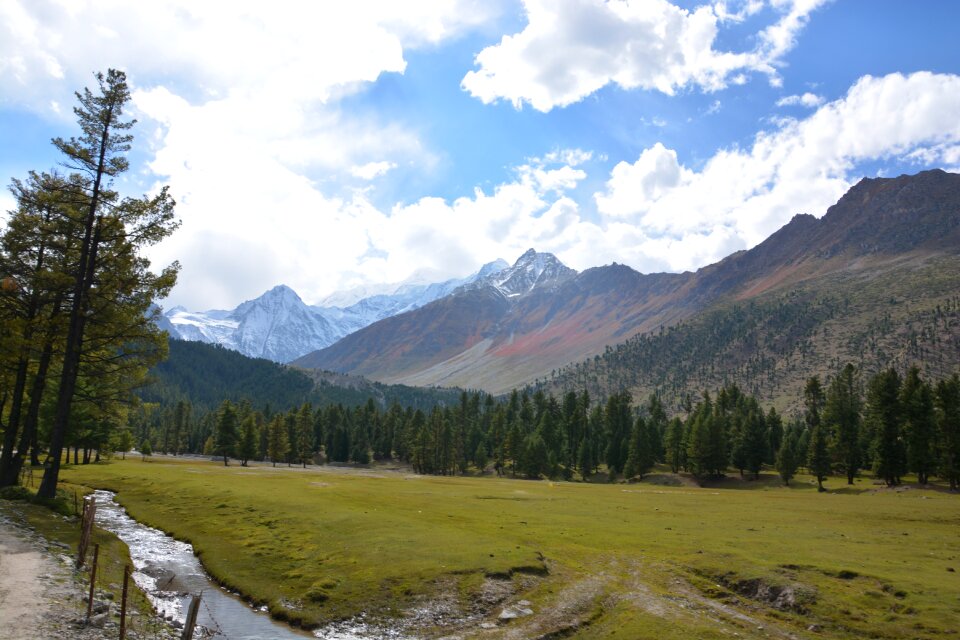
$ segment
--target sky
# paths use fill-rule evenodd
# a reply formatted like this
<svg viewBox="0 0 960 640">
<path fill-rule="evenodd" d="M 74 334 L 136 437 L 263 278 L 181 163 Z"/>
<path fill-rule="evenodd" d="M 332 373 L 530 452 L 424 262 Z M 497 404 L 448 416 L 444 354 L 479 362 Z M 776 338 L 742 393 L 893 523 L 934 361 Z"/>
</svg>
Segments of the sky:
<svg viewBox="0 0 960 640">
<path fill-rule="evenodd" d="M 893 176 L 934 168 L 960 172 L 960 3 L 953 0 L 738 0 L 694 2 L 678 0 L 353 0 L 349 2 L 130 0 L 0 0 L 0 178 L 6 183 L 33 170 L 50 170 L 60 160 L 49 139 L 76 134 L 74 91 L 93 85 L 95 71 L 124 69 L 133 95 L 127 112 L 137 119 L 130 171 L 114 184 L 124 194 L 138 196 L 170 185 L 182 226 L 148 254 L 157 268 L 176 260 L 182 264 L 178 284 L 164 305 L 194 309 L 231 308 L 282 282 L 312 305 L 335 291 L 409 279 L 436 281 L 466 275 L 498 257 L 512 262 L 528 248 L 553 253 L 576 270 L 617 262 L 645 272 L 694 270 L 757 244 L 800 212 L 819 216 L 862 177 Z M 17 206 L 11 195 L 0 193 L 0 212 Z"/>
</svg>

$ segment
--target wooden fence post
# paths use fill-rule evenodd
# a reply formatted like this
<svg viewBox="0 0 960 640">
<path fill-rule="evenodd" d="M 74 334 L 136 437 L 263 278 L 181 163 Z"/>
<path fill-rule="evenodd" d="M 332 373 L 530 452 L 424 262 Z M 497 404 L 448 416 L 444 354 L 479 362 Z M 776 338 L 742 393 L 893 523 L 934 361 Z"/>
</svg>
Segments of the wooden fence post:
<svg viewBox="0 0 960 640">
<path fill-rule="evenodd" d="M 99 544 L 96 544 L 94 550 L 93 562 L 91 567 L 89 591 L 87 615 L 86 618 L 88 624 L 92 614 L 95 590 L 95 582 L 98 562 L 99 548 Z"/>
<path fill-rule="evenodd" d="M 181 640 L 192 640 L 198 614 L 199 606 L 201 601 L 202 593 L 201 593 L 193 597 L 189 606 L 183 631 L 181 636 Z"/>
<path fill-rule="evenodd" d="M 122 595 L 121 601 L 120 624 L 119 639 L 124 640 L 126 631 L 126 614 L 128 590 L 128 584 L 130 576 L 130 566 L 125 564 L 124 573 Z"/>
<path fill-rule="evenodd" d="M 84 565 L 86 551 L 89 546 L 96 509 L 96 500 L 94 496 L 87 496 L 84 501 L 84 514 L 82 522 L 82 527 L 77 559 L 76 568 L 79 569 Z"/>
</svg>

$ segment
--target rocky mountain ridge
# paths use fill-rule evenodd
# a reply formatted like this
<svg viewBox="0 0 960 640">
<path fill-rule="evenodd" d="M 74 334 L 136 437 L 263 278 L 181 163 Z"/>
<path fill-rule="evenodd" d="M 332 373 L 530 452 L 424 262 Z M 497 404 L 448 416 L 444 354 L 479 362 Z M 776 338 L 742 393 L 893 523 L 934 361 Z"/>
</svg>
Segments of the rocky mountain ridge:
<svg viewBox="0 0 960 640">
<path fill-rule="evenodd" d="M 914 260 L 960 252 L 960 176 L 936 170 L 909 176 L 861 180 L 820 218 L 801 214 L 756 247 L 735 254 L 695 272 L 643 274 L 617 263 L 574 273 L 547 254 L 528 252 L 494 281 L 478 281 L 415 310 L 376 322 L 328 347 L 296 360 L 297 365 L 364 375 L 381 382 L 472 387 L 497 393 L 550 375 L 567 364 L 591 358 L 637 334 L 657 331 L 695 317 L 717 304 L 748 300 L 833 275 L 904 269 L 907 280 Z"/>
</svg>

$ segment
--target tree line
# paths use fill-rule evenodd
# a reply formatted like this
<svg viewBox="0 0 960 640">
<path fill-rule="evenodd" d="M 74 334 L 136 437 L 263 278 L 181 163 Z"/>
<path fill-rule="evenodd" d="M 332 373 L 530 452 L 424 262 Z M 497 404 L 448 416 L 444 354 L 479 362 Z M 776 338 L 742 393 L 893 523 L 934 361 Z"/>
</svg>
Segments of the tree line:
<svg viewBox="0 0 960 640">
<path fill-rule="evenodd" d="M 707 394 L 671 417 L 656 394 L 637 406 L 625 391 L 594 402 L 586 391 L 571 391 L 558 398 L 539 390 L 531 393 L 516 390 L 503 399 L 479 392 L 461 392 L 459 402 L 426 410 L 393 404 L 384 410 L 372 398 L 363 406 L 332 404 L 314 408 L 310 403 L 276 413 L 227 400 L 219 408 L 194 418 L 190 404 L 184 401 L 164 410 L 146 405 L 134 419 L 135 438 L 152 449 L 172 453 L 201 453 L 239 461 L 266 460 L 274 464 L 359 463 L 390 460 L 410 464 L 417 473 L 450 475 L 484 471 L 524 478 L 585 479 L 602 472 L 610 479 L 641 479 L 660 463 L 675 473 L 686 472 L 701 481 L 719 478 L 733 470 L 743 476 L 757 478 L 763 468 L 775 468 L 787 485 L 802 467 L 817 478 L 819 488 L 830 475 L 842 474 L 851 485 L 862 470 L 869 470 L 889 485 L 897 485 L 910 472 L 923 484 L 935 476 L 960 490 L 960 376 L 929 383 L 915 366 L 902 379 L 893 368 L 874 375 L 863 386 L 857 369 L 849 364 L 824 384 L 816 376 L 807 379 L 802 412 L 787 419 L 733 384 Z"/>
<path fill-rule="evenodd" d="M 44 463 L 44 475 L 37 495 L 43 498 L 54 498 L 64 449 L 71 441 L 103 446 L 106 436 L 125 423 L 135 388 L 143 381 L 148 367 L 166 355 L 166 337 L 152 322 L 153 301 L 168 294 L 175 282 L 178 264 L 153 274 L 141 250 L 162 240 L 175 230 L 174 203 L 166 188 L 142 197 L 123 197 L 111 184 L 129 168 L 126 156 L 131 147 L 133 121 L 123 117 L 130 95 L 123 72 L 113 70 L 95 76 L 97 87 L 76 94 L 78 105 L 74 108 L 80 135 L 51 141 L 62 157 L 61 166 L 48 172 L 32 172 L 24 179 L 14 179 L 10 188 L 17 202 L 0 237 L 0 428 L 4 432 L 0 457 L 0 486 L 16 485 L 27 455 L 33 464 Z"/>
</svg>

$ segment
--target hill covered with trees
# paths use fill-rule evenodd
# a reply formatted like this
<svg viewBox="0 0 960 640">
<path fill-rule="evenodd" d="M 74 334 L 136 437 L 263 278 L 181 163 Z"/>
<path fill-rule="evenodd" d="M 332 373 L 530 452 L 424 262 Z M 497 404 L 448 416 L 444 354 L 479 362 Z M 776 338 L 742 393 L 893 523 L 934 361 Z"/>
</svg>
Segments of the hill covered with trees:
<svg viewBox="0 0 960 640">
<path fill-rule="evenodd" d="M 960 367 L 960 257 L 952 255 L 912 256 L 867 269 L 851 269 L 820 277 L 750 299 L 725 301 L 686 321 L 638 335 L 588 360 L 567 366 L 538 381 L 535 386 L 558 394 L 570 389 L 585 389 L 599 398 L 625 390 L 638 399 L 656 392 L 669 406 L 680 407 L 686 397 L 701 390 L 733 384 L 786 412 L 800 409 L 806 380 L 814 375 L 826 378 L 837 374 L 846 363 L 852 363 L 867 376 L 893 365 L 903 376 L 915 364 L 934 378 L 946 377 Z"/>
</svg>

